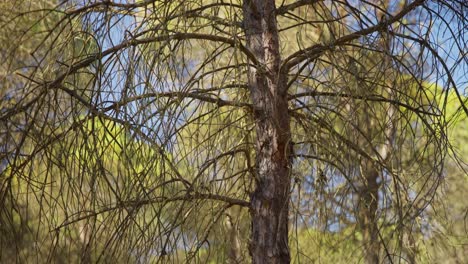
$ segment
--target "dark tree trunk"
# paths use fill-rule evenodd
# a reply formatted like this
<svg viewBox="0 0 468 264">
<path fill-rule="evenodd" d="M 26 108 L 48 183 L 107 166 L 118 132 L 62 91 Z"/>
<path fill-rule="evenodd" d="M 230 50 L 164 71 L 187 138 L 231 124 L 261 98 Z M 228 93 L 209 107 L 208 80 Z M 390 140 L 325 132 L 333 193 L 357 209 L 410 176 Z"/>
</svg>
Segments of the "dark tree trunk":
<svg viewBox="0 0 468 264">
<path fill-rule="evenodd" d="M 379 263 L 380 244 L 377 213 L 378 209 L 379 195 L 379 186 L 378 182 L 380 174 L 373 161 L 362 157 L 360 163 L 361 179 L 364 181 L 360 184 L 359 197 L 360 204 L 359 207 L 359 222 L 361 231 L 363 235 L 363 246 L 365 262 L 367 264 L 378 264 Z M 364 108 L 361 116 L 357 118 L 361 119 L 358 121 L 365 134 L 365 137 L 358 137 L 360 146 L 367 150 L 371 154 L 372 148 L 367 140 L 375 138 L 378 131 L 375 131 L 376 125 L 371 114 L 370 106 Z"/>
<path fill-rule="evenodd" d="M 361 176 L 358 185 L 358 199 L 359 203 L 358 210 L 358 221 L 363 237 L 362 243 L 363 247 L 363 255 L 366 264 L 376 264 L 380 263 L 381 240 L 379 234 L 378 216 L 379 200 L 379 186 L 380 170 L 374 162 L 362 156 L 358 164 Z M 356 119 L 358 127 L 361 129 L 363 134 L 358 133 L 354 135 L 360 147 L 368 153 L 372 153 L 374 149 L 372 142 L 375 142 L 375 138 L 383 137 L 380 125 L 376 121 L 377 116 L 372 104 L 368 104 L 364 106 L 356 105 L 356 109 L 351 113 Z M 365 94 L 370 88 L 364 83 L 358 80 L 356 90 L 361 94 Z M 390 147 L 389 143 L 380 150 L 380 155 L 387 156 Z M 391 127 L 385 129 L 384 133 L 390 133 Z"/>
<path fill-rule="evenodd" d="M 251 207 L 252 229 L 250 251 L 253 263 L 290 263 L 290 256 L 288 242 L 288 222 L 291 160 L 289 158 L 291 141 L 290 118 L 288 112 L 287 89 L 287 76 L 280 72 L 280 56 L 275 4 L 275 0 L 245 0 L 243 5 L 245 33 L 248 47 L 253 53 L 261 66 L 251 67 L 248 78 L 256 125 L 256 187 L 251 197 Z"/>
<path fill-rule="evenodd" d="M 363 173 L 366 182 L 360 192 L 360 221 L 361 229 L 363 233 L 364 251 L 365 263 L 370 264 L 380 264 L 379 259 L 380 243 L 377 216 L 378 202 L 379 198 L 378 193 L 379 188 L 378 183 L 379 172 L 374 167 L 370 161 L 366 160 L 361 163 Z"/>
</svg>

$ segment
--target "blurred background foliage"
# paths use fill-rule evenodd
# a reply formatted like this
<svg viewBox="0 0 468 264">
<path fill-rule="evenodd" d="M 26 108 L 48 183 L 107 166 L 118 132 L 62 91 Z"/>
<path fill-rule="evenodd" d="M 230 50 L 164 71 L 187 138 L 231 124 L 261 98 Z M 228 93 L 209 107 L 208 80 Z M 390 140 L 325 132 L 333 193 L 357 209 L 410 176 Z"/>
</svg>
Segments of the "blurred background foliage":
<svg viewBox="0 0 468 264">
<path fill-rule="evenodd" d="M 89 33 L 101 30 L 92 28 L 97 16 L 74 16 L 61 11 L 61 5 L 51 0 L 35 1 L 0 1 L 0 115 L 2 119 L 0 130 L 0 207 L 0 262 L 40 263 L 111 262 L 119 263 L 188 262 L 215 263 L 247 263 L 250 226 L 248 209 L 239 205 L 225 205 L 223 196 L 247 202 L 253 188 L 254 140 L 254 121 L 245 84 L 246 61 L 237 50 L 229 51 L 202 41 L 152 43 L 120 55 L 127 68 L 117 73 L 115 79 L 104 81 L 107 72 L 119 68 L 104 58 L 68 75 L 70 67 L 102 52 L 105 43 Z M 363 263 L 367 251 L 376 250 L 378 255 L 399 256 L 402 263 L 466 263 L 468 253 L 467 202 L 465 197 L 468 192 L 468 120 L 454 91 L 446 92 L 435 83 L 417 80 L 385 65 L 384 57 L 377 51 L 352 49 L 327 53 L 316 66 L 302 69 L 291 84 L 291 110 L 294 114 L 293 124 L 294 156 L 290 249 L 292 263 Z M 226 27 L 222 34 L 237 37 L 241 15 L 229 9 L 218 9 L 212 16 L 187 17 L 162 23 L 160 16 L 140 7 L 115 13 L 118 18 L 129 16 L 135 17 L 135 26 L 144 32 L 138 37 L 153 37 L 156 25 L 165 25 L 159 32 L 183 32 L 212 33 L 212 23 Z M 335 21 L 325 5 L 319 3 L 315 17 L 308 9 L 279 18 L 283 26 L 281 39 L 295 39 L 294 44 L 283 47 L 286 56 L 304 48 L 308 42 L 331 42 L 334 34 L 350 30 Z M 367 186 L 359 177 L 372 174 L 377 169 L 342 142 L 355 142 L 363 152 L 382 163 L 383 176 L 374 177 L 378 202 L 368 199 Z M 177 91 L 163 90 L 155 96 L 142 97 L 139 91 L 152 85 L 151 78 L 163 85 L 186 83 Z M 155 7 L 168 18 L 194 3 L 183 5 L 179 0 L 168 4 L 162 0 Z M 287 31 L 294 16 L 322 22 L 327 26 L 320 28 L 304 22 L 297 31 Z M 43 82 L 63 77 L 61 89 L 47 90 Z M 222 107 L 213 103 L 193 103 L 194 99 L 210 95 L 210 102 L 239 102 Z M 417 112 L 444 109 L 442 114 L 424 120 Z M 329 99 L 298 100 L 310 90 Z M 120 98 L 103 88 L 106 81 L 112 85 L 121 87 Z M 145 71 L 155 74 L 143 84 L 132 78 Z M 113 115 L 104 115 L 92 106 L 99 102 L 106 111 L 116 110 Z M 377 228 L 381 247 L 368 245 Z M 382 103 L 383 97 L 405 103 L 398 106 Z M 164 66 L 154 71 L 155 58 L 164 60 Z M 167 128 L 152 120 L 156 116 L 168 122 Z M 389 175 L 394 174 L 400 177 L 396 188 Z M 307 154 L 313 153 L 321 159 L 308 160 Z M 118 107 L 130 101 L 134 103 L 122 110 Z M 33 105 L 32 109 L 23 112 L 24 105 Z M 392 149 L 386 149 L 391 133 Z M 190 58 L 206 58 L 199 70 L 200 60 Z M 367 210 L 372 204 L 376 207 L 372 214 Z M 326 97 L 336 91 L 340 96 Z M 189 49 L 179 48 L 185 45 L 194 47 Z M 397 217 L 400 212 L 410 216 Z M 447 149 L 447 157 L 440 149 Z M 319 123 L 320 129 L 311 129 Z"/>
</svg>

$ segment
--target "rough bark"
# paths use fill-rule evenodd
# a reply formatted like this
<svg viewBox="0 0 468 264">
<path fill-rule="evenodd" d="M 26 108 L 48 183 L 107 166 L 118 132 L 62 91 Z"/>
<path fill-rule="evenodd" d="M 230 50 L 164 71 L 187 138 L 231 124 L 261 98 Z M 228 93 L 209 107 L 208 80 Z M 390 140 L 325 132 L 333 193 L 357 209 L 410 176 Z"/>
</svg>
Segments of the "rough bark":
<svg viewBox="0 0 468 264">
<path fill-rule="evenodd" d="M 275 4 L 275 0 L 245 0 L 243 4 L 244 22 L 247 46 L 253 53 L 260 65 L 250 68 L 248 79 L 256 126 L 256 187 L 251 196 L 251 215 L 252 223 L 250 251 L 253 263 L 290 263 L 290 256 L 288 242 L 288 217 L 289 205 L 290 171 L 291 163 L 289 158 L 291 141 L 290 120 L 288 112 L 286 75 L 280 72 L 280 56 Z"/>
</svg>

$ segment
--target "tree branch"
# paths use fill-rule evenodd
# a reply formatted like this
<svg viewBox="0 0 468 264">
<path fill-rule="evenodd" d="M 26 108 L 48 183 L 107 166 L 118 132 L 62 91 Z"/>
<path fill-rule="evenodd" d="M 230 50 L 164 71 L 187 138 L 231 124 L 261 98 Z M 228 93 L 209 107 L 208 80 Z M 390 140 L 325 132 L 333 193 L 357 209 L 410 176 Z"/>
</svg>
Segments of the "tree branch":
<svg viewBox="0 0 468 264">
<path fill-rule="evenodd" d="M 404 8 L 396 15 L 391 17 L 385 21 L 381 21 L 374 26 L 349 34 L 337 39 L 328 46 L 320 44 L 315 44 L 307 48 L 298 51 L 294 53 L 285 59 L 281 67 L 281 72 L 287 72 L 293 67 L 308 59 L 315 59 L 322 55 L 326 50 L 330 50 L 335 46 L 343 45 L 360 37 L 371 34 L 375 32 L 384 30 L 389 25 L 398 21 L 406 15 L 417 7 L 423 4 L 426 0 L 417 0 Z"/>
</svg>

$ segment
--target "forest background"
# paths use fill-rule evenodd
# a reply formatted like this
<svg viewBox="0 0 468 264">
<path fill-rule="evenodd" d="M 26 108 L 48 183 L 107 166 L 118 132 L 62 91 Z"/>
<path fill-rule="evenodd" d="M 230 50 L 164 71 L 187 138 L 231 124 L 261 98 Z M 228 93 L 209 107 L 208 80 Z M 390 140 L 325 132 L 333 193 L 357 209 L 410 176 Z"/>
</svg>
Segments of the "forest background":
<svg viewBox="0 0 468 264">
<path fill-rule="evenodd" d="M 0 262 L 38 263 L 63 262 L 175 263 L 466 263 L 468 248 L 467 223 L 468 89 L 467 27 L 468 5 L 465 1 L 393 1 L 389 0 L 345 1 L 299 0 L 295 1 L 219 0 L 168 1 L 0 0 L 0 244 Z"/>
</svg>

